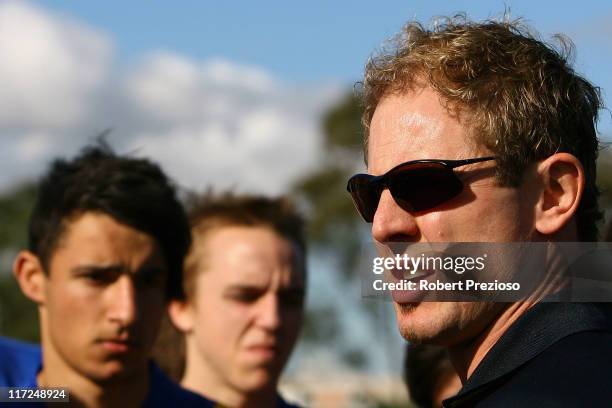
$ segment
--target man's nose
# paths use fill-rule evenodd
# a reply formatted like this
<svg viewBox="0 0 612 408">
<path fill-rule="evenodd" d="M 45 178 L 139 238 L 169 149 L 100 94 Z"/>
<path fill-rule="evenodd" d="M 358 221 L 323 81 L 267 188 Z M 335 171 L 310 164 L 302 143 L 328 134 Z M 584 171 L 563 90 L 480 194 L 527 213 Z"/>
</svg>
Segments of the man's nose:
<svg viewBox="0 0 612 408">
<path fill-rule="evenodd" d="M 131 277 L 127 275 L 121 275 L 114 284 L 107 300 L 109 303 L 109 317 L 113 322 L 117 323 L 122 327 L 127 327 L 134 323 L 136 319 L 138 311 L 138 301 L 135 283 Z"/>
<path fill-rule="evenodd" d="M 259 326 L 267 330 L 274 331 L 280 326 L 280 317 L 279 300 L 276 293 L 267 293 L 261 300 L 257 312 L 258 312 L 257 321 Z"/>
<path fill-rule="evenodd" d="M 372 224 L 372 237 L 377 241 L 382 243 L 389 242 L 400 242 L 413 241 L 418 238 L 419 230 L 414 216 L 410 213 L 402 208 L 396 203 L 388 189 L 386 189 L 382 192 Z"/>
</svg>

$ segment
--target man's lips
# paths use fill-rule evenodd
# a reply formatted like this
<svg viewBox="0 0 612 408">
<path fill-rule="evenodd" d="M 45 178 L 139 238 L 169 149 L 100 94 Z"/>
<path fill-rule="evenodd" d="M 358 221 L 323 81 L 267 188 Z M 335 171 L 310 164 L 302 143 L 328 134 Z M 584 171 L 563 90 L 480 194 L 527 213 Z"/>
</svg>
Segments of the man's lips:
<svg viewBox="0 0 612 408">
<path fill-rule="evenodd" d="M 114 354 L 120 354 L 129 352 L 134 350 L 140 347 L 140 344 L 130 339 L 121 339 L 110 338 L 106 339 L 101 339 L 97 341 L 104 349 Z"/>
<path fill-rule="evenodd" d="M 277 355 L 278 351 L 278 345 L 274 344 L 255 344 L 246 347 L 247 351 L 252 354 L 263 360 L 271 360 Z"/>
<path fill-rule="evenodd" d="M 398 289 L 390 291 L 393 301 L 399 304 L 418 303 L 424 299 L 428 292 L 424 291 L 418 289 L 419 281 L 435 275 L 436 271 L 432 270 L 418 270 L 415 274 L 405 273 L 404 271 L 394 269 L 390 272 L 395 279 L 389 279 L 393 282 L 398 282 L 403 280 L 416 283 L 416 289 L 412 290 L 400 290 Z"/>
</svg>

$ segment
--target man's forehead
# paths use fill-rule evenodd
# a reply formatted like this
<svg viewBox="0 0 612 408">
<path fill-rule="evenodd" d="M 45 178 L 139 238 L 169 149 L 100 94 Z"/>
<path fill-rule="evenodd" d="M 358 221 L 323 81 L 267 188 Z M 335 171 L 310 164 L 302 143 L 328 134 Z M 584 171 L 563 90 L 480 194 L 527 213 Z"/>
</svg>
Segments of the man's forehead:
<svg viewBox="0 0 612 408">
<path fill-rule="evenodd" d="M 82 235 L 90 237 L 103 237 L 129 234 L 133 236 L 138 236 L 139 240 L 156 241 L 156 239 L 151 233 L 138 228 L 125 222 L 106 212 L 94 210 L 75 212 L 61 220 L 62 228 L 61 235 L 68 235 L 76 230 Z"/>
<path fill-rule="evenodd" d="M 436 138 L 440 132 L 442 127 L 440 123 L 430 116 L 419 112 L 414 112 L 404 109 L 399 103 L 394 106 L 384 107 L 387 111 L 379 115 L 375 115 L 373 119 L 370 133 L 369 148 L 370 153 L 395 156 L 398 149 L 420 151 L 429 144 L 434 143 Z M 379 110 L 376 112 L 383 112 L 383 110 Z"/>
<path fill-rule="evenodd" d="M 86 212 L 66 220 L 52 254 L 56 255 L 60 251 L 69 253 L 73 258 L 101 264 L 120 263 L 125 261 L 126 256 L 138 255 L 137 258 L 146 257 L 143 261 L 161 261 L 163 255 L 155 238 L 147 233 L 122 223 L 111 216 L 100 212 Z"/>
<path fill-rule="evenodd" d="M 304 281 L 303 279 L 301 251 L 289 240 L 265 228 L 241 227 L 227 227 L 221 230 L 214 232 L 204 240 L 200 241 L 200 252 L 199 256 L 203 257 L 201 276 L 205 280 L 216 280 L 218 284 L 226 286 L 244 284 L 250 286 L 267 286 L 279 274 L 284 284 Z M 258 232 L 264 231 L 271 233 L 280 240 L 275 244 L 265 241 L 265 237 L 258 235 L 251 236 L 247 232 Z"/>
<path fill-rule="evenodd" d="M 305 282 L 302 274 L 294 270 L 279 274 L 262 273 L 240 276 L 238 275 L 233 275 L 225 282 L 224 287 L 241 288 L 254 288 L 264 290 L 270 289 L 271 288 L 275 290 L 294 289 L 303 289 L 305 286 Z"/>
<path fill-rule="evenodd" d="M 383 132 L 390 133 L 392 137 L 405 139 L 408 136 L 418 135 L 424 141 L 436 136 L 442 129 L 442 125 L 434 113 L 423 110 L 418 110 L 411 106 L 405 98 L 392 98 L 388 97 L 381 102 L 376 110 L 371 123 L 371 132 L 375 134 Z"/>
<path fill-rule="evenodd" d="M 376 109 L 371 122 L 368 145 L 368 167 L 371 174 L 381 174 L 398 164 L 409 160 L 428 159 L 463 159 L 472 156 L 477 149 L 474 142 L 471 129 L 467 124 L 465 118 L 450 112 L 433 90 L 427 88 L 417 91 L 410 91 L 405 93 L 389 95 L 382 99 Z"/>
<path fill-rule="evenodd" d="M 262 262 L 252 259 L 251 262 L 242 263 L 238 265 L 230 270 L 219 269 L 214 273 L 218 278 L 223 275 L 222 281 L 227 285 L 267 286 L 276 281 L 283 287 L 289 286 L 294 287 L 304 285 L 304 272 L 302 267 L 291 259 L 287 259 L 286 262 L 276 263 Z"/>
</svg>

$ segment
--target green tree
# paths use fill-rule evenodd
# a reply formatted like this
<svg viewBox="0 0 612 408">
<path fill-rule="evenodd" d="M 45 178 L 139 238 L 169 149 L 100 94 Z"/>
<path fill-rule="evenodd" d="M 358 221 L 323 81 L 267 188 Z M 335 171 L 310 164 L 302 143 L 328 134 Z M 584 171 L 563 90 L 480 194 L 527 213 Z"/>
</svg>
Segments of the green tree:
<svg viewBox="0 0 612 408">
<path fill-rule="evenodd" d="M 600 229 L 602 238 L 606 240 L 612 240 L 612 152 L 607 149 L 601 152 L 598 161 L 597 171 L 598 185 L 601 191 L 600 201 L 600 209 L 604 212 L 605 218 L 601 225 L 601 229 Z"/>
<path fill-rule="evenodd" d="M 35 305 L 23 295 L 10 271 L 12 259 L 18 250 L 25 247 L 27 243 L 27 223 L 35 197 L 35 186 L 31 183 L 25 183 L 0 195 L 0 247 L 1 260 L 0 265 L 0 334 L 31 341 L 38 341 L 39 336 L 38 313 Z"/>
<path fill-rule="evenodd" d="M 10 275 L 4 275 L 0 280 L 0 335 L 36 342 L 39 342 L 39 333 L 38 314 L 36 305 L 24 296 L 19 288 L 15 279 Z"/>
<path fill-rule="evenodd" d="M 315 252 L 333 254 L 333 258 L 339 261 L 338 271 L 346 280 L 358 277 L 354 273 L 358 256 L 367 235 L 363 221 L 358 216 L 346 187 L 347 179 L 357 171 L 363 171 L 363 133 L 361 125 L 362 108 L 356 96 L 350 93 L 324 115 L 322 122 L 325 152 L 319 168 L 298 180 L 293 187 L 293 192 L 305 205 L 308 210 L 309 226 L 309 243 Z M 330 305 L 311 305 L 306 318 L 304 336 L 306 340 L 314 343 L 324 341 L 327 345 L 340 338 L 344 340 L 350 335 L 337 329 L 340 325 L 338 314 Z M 340 352 L 342 360 L 350 366 L 358 368 L 367 365 L 368 360 L 367 351 L 348 346 Z M 367 315 L 373 315 L 366 310 L 372 304 L 361 303 L 361 307 Z"/>
<path fill-rule="evenodd" d="M 343 264 L 342 273 L 349 274 L 354 266 L 355 255 L 359 250 L 361 243 L 360 236 L 363 227 L 346 189 L 346 184 L 349 177 L 363 166 L 362 140 L 363 134 L 360 121 L 362 110 L 357 99 L 353 94 L 349 94 L 343 100 L 324 115 L 322 123 L 324 137 L 325 155 L 318 170 L 306 175 L 295 183 L 293 190 L 306 204 L 309 211 L 309 238 L 316 247 L 332 247 L 340 256 Z"/>
<path fill-rule="evenodd" d="M 0 196 L 0 224 L 2 227 L 0 230 L 0 249 L 15 248 L 21 248 L 26 245 L 27 235 L 27 223 L 32 206 L 36 196 L 36 189 L 34 183 L 27 183 L 18 186 Z"/>
<path fill-rule="evenodd" d="M 612 152 L 607 149 L 601 152 L 598 161 L 597 171 L 598 181 L 598 185 L 601 190 L 600 205 L 602 209 L 607 210 L 612 207 Z"/>
</svg>

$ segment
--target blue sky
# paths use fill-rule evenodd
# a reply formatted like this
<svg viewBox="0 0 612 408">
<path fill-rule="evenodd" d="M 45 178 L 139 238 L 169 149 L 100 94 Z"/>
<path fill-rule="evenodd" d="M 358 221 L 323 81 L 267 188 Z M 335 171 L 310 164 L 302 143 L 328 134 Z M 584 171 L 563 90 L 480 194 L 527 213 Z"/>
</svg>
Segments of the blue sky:
<svg viewBox="0 0 612 408">
<path fill-rule="evenodd" d="M 587 59 L 611 62 L 612 41 L 612 4 L 608 1 L 590 1 L 584 5 L 578 2 L 541 1 L 385 1 L 374 3 L 370 1 L 332 1 L 316 0 L 305 2 L 269 1 L 252 2 L 182 1 L 178 3 L 165 1 L 137 2 L 77 2 L 69 0 L 47 0 L 36 2 L 54 10 L 69 14 L 111 33 L 116 39 L 119 56 L 128 59 L 154 48 L 166 48 L 198 58 L 223 57 L 239 63 L 259 66 L 286 80 L 306 81 L 335 80 L 350 82 L 359 78 L 365 59 L 382 41 L 398 30 L 407 19 L 415 18 L 425 22 L 435 15 L 446 15 L 459 11 L 466 11 L 471 16 L 478 19 L 499 15 L 507 6 L 513 16 L 523 16 L 544 35 L 556 32 L 573 33 L 579 46 L 579 61 L 596 74 L 608 71 L 589 64 Z M 597 30 L 609 40 L 603 49 L 588 49 Z M 604 58 L 596 58 L 599 53 L 608 55 Z"/>
</svg>

